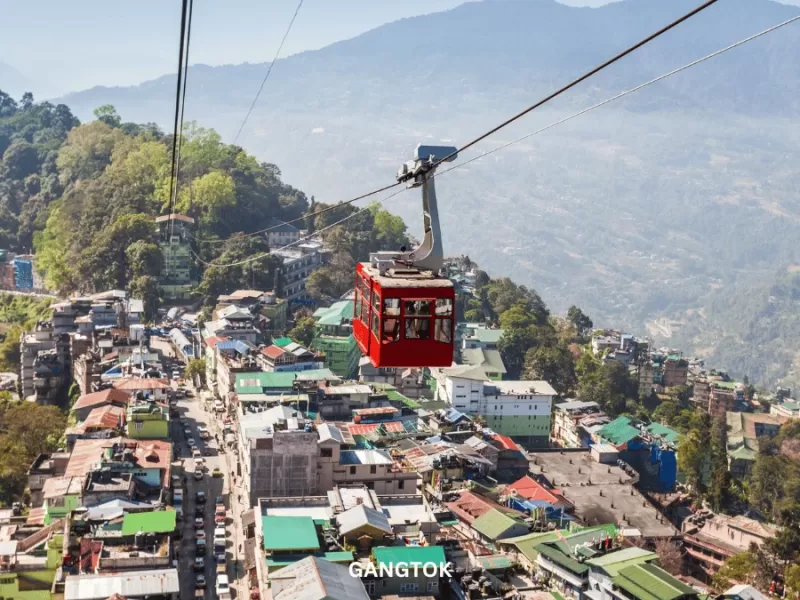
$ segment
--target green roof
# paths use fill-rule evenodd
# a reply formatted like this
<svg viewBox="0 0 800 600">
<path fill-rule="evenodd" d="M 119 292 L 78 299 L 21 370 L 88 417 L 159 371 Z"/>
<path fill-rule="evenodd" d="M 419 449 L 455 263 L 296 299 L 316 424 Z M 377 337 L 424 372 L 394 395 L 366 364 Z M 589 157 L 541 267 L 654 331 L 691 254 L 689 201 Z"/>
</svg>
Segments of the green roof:
<svg viewBox="0 0 800 600">
<path fill-rule="evenodd" d="M 562 550 L 555 546 L 556 542 L 541 544 L 536 548 L 539 554 L 559 566 L 575 574 L 579 575 L 586 572 L 591 568 L 586 564 L 580 562 L 568 554 L 565 554 Z"/>
<path fill-rule="evenodd" d="M 554 531 L 544 532 L 533 533 L 522 536 L 512 538 L 508 538 L 501 540 L 501 544 L 512 544 L 531 562 L 535 561 L 539 553 L 536 547 L 542 543 L 554 541 L 559 539 L 559 534 Z"/>
<path fill-rule="evenodd" d="M 402 403 L 409 408 L 415 409 L 423 407 L 419 403 L 405 396 L 396 390 L 388 390 L 385 392 L 390 401 L 391 400 L 402 402 Z"/>
<path fill-rule="evenodd" d="M 390 547 L 378 547 L 373 550 L 374 557 L 378 565 L 390 566 L 398 563 L 415 564 L 433 564 L 442 565 L 446 564 L 444 551 L 442 546 L 392 546 Z"/>
<path fill-rule="evenodd" d="M 484 350 L 479 348 L 461 350 L 461 362 L 466 365 L 481 367 L 487 374 L 493 373 L 506 374 L 506 369 L 501 356 L 498 350 L 490 349 Z"/>
<path fill-rule="evenodd" d="M 345 319 L 353 319 L 354 315 L 354 304 L 352 300 L 345 300 L 334 303 L 331 307 L 325 308 L 319 308 L 314 312 L 313 317 L 316 321 L 318 325 L 325 326 L 340 326 Z"/>
<path fill-rule="evenodd" d="M 628 443 L 635 438 L 640 435 L 639 430 L 631 425 L 631 419 L 625 416 L 621 416 L 605 425 L 597 431 L 597 435 L 613 445 L 618 446 Z"/>
<path fill-rule="evenodd" d="M 334 552 L 326 552 L 322 554 L 322 557 L 327 560 L 333 562 L 344 562 L 349 563 L 353 561 L 354 559 L 353 553 L 348 551 L 338 551 Z"/>
<path fill-rule="evenodd" d="M 737 382 L 729 381 L 716 381 L 712 383 L 712 387 L 713 386 L 725 389 L 733 390 L 737 387 Z"/>
<path fill-rule="evenodd" d="M 511 517 L 496 509 L 491 509 L 473 521 L 471 527 L 489 539 L 494 540 L 500 539 L 507 531 L 513 527 L 521 524 L 521 522 Z"/>
<path fill-rule="evenodd" d="M 481 567 L 487 570 L 504 569 L 510 568 L 512 564 L 511 560 L 506 555 L 495 555 L 491 556 L 484 556 L 477 559 Z"/>
<path fill-rule="evenodd" d="M 608 553 L 602 556 L 590 559 L 585 562 L 590 565 L 602 568 L 611 577 L 618 575 L 619 571 L 629 566 L 641 564 L 658 559 L 657 554 L 637 547 L 631 547 Z"/>
<path fill-rule="evenodd" d="M 652 423 L 646 427 L 647 431 L 654 435 L 663 437 L 669 444 L 677 445 L 679 440 L 680 435 L 677 431 L 659 423 Z"/>
<path fill-rule="evenodd" d="M 280 347 L 284 347 L 292 342 L 291 338 L 287 337 L 279 337 L 281 338 L 276 338 L 272 340 L 273 345 Z"/>
<path fill-rule="evenodd" d="M 293 385 L 294 379 L 299 375 L 306 377 L 318 377 L 320 380 L 337 377 L 328 369 L 316 369 L 299 372 L 293 372 L 289 371 L 281 372 L 261 372 L 239 373 L 235 373 L 235 390 L 237 394 L 259 394 L 271 391 L 291 390 Z"/>
<path fill-rule="evenodd" d="M 173 510 L 162 510 L 160 511 L 155 511 L 132 513 L 126 513 L 123 518 L 122 527 L 122 535 L 134 535 L 137 533 L 166 533 L 173 532 L 176 527 L 176 512 Z"/>
<path fill-rule="evenodd" d="M 639 600 L 672 600 L 684 596 L 696 596 L 698 592 L 655 565 L 649 564 L 641 564 L 628 566 L 620 570 L 617 576 L 612 577 L 613 583 Z"/>
<path fill-rule="evenodd" d="M 303 550 L 318 550 L 320 546 L 315 526 L 312 517 L 288 516 L 268 516 L 262 516 L 262 528 L 264 540 L 264 549 L 268 551 Z"/>
</svg>

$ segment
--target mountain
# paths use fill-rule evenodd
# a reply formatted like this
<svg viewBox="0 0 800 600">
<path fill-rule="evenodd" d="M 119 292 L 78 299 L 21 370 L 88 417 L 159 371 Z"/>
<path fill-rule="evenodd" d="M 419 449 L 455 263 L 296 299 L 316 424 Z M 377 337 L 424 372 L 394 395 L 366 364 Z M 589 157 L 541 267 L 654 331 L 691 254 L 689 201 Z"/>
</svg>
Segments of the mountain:
<svg viewBox="0 0 800 600">
<path fill-rule="evenodd" d="M 743 295 L 768 293 L 783 271 L 800 263 L 800 207 L 796 147 L 800 106 L 800 40 L 796 23 L 610 105 L 437 179 L 446 251 L 469 254 L 494 274 L 508 274 L 535 287 L 556 310 L 578 303 L 600 324 L 625 326 L 643 334 L 655 318 L 688 323 L 688 315 L 707 314 L 680 337 L 681 342 L 730 368 L 743 366 L 720 349 L 738 327 L 731 311 L 710 310 Z M 327 202 L 354 196 L 387 183 L 418 142 L 465 142 L 697 5 L 698 0 L 626 0 L 597 8 L 571 7 L 548 0 L 488 0 L 468 3 L 449 11 L 392 22 L 352 39 L 278 61 L 239 142 L 262 158 L 280 163 L 286 180 Z M 798 8 L 764 0 L 724 0 L 465 154 L 466 159 L 798 14 Z M 266 64 L 217 67 L 194 66 L 190 73 L 185 116 L 216 128 L 227 140 L 232 140 L 265 73 Z M 126 120 L 156 122 L 169 129 L 174 105 L 174 75 L 126 88 L 96 88 L 61 98 L 85 119 L 98 104 L 113 103 Z M 402 215 L 413 229 L 419 227 L 419 198 L 414 191 L 391 200 L 386 206 Z M 790 360 L 765 346 L 760 352 L 776 364 L 763 371 L 762 383 L 773 384 L 790 370 Z M 678 342 L 676 335 L 656 341 Z"/>
</svg>

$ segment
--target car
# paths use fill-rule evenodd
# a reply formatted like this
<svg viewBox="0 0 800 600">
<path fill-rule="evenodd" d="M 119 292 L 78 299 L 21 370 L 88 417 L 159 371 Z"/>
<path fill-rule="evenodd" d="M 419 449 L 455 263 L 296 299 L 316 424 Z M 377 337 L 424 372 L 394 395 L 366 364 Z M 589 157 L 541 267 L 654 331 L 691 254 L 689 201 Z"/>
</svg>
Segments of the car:
<svg viewBox="0 0 800 600">
<path fill-rule="evenodd" d="M 185 393 L 183 390 L 179 389 L 175 392 L 175 398 L 178 399 L 183 399 L 185 395 Z"/>
<path fill-rule="evenodd" d="M 187 426 L 183 429 L 185 437 L 189 438 L 192 437 L 192 433 L 191 429 Z"/>
<path fill-rule="evenodd" d="M 201 555 L 205 555 L 207 546 L 205 538 L 200 538 L 195 540 L 196 542 L 197 548 L 196 552 Z"/>
<path fill-rule="evenodd" d="M 226 523 L 226 518 L 225 514 L 216 514 L 215 517 L 215 525 L 220 526 L 224 526 Z"/>
<path fill-rule="evenodd" d="M 195 507 L 195 513 L 196 517 L 201 517 L 205 514 L 204 507 L 199 505 Z"/>
<path fill-rule="evenodd" d="M 205 465 L 205 461 L 203 457 L 195 455 L 195 452 L 193 452 L 193 456 L 195 467 L 204 467 Z M 199 454 L 199 451 L 196 453 Z"/>
<path fill-rule="evenodd" d="M 186 441 L 188 446 L 193 449 L 196 447 L 196 443 L 194 439 L 192 437 L 188 437 Z"/>
<path fill-rule="evenodd" d="M 199 449 L 193 449 L 192 452 L 192 458 L 196 459 L 194 460 L 201 459 L 202 459 L 202 454 Z"/>
<path fill-rule="evenodd" d="M 190 389 L 186 389 L 185 394 L 187 398 L 189 398 L 193 397 L 193 393 Z"/>
<path fill-rule="evenodd" d="M 212 476 L 215 477 L 222 477 L 223 475 L 223 473 L 219 467 L 215 467 L 212 472 Z"/>
<path fill-rule="evenodd" d="M 216 585 L 216 593 L 217 597 L 225 597 L 230 595 L 230 589 L 228 577 L 224 574 L 220 574 L 217 578 Z"/>
<path fill-rule="evenodd" d="M 195 557 L 194 562 L 194 569 L 197 570 L 204 570 L 205 566 L 205 559 L 202 557 Z"/>
<path fill-rule="evenodd" d="M 196 501 L 200 504 L 205 504 L 207 500 L 206 494 L 202 491 L 197 491 L 195 497 Z"/>
<path fill-rule="evenodd" d="M 205 523 L 203 518 L 198 516 L 195 520 L 194 524 L 196 529 L 202 529 L 205 527 Z"/>
<path fill-rule="evenodd" d="M 202 574 L 197 574 L 196 577 L 196 587 L 199 588 L 205 588 L 206 584 L 205 576 Z"/>
<path fill-rule="evenodd" d="M 218 564 L 224 564 L 226 560 L 226 554 L 223 552 L 217 552 L 215 555 L 215 559 Z"/>
<path fill-rule="evenodd" d="M 219 495 L 215 497 L 215 505 L 220 506 L 218 505 L 223 505 L 223 509 L 224 507 L 224 497 L 220 495 Z"/>
<path fill-rule="evenodd" d="M 205 539 L 206 537 L 205 531 L 203 529 L 199 529 L 195 531 L 195 538 L 196 540 Z"/>
<path fill-rule="evenodd" d="M 194 479 L 197 481 L 202 481 L 204 476 L 202 470 L 198 468 L 194 470 Z"/>
<path fill-rule="evenodd" d="M 214 531 L 214 535 L 215 539 L 219 538 L 221 539 L 225 539 L 227 535 L 227 533 L 224 527 L 216 527 Z"/>
</svg>

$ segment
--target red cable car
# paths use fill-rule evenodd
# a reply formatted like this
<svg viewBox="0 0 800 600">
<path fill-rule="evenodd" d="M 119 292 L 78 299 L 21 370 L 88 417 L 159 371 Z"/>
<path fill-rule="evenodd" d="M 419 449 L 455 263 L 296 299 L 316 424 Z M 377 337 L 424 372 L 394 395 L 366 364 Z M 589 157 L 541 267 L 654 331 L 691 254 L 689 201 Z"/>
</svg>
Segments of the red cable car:
<svg viewBox="0 0 800 600">
<path fill-rule="evenodd" d="M 353 332 L 359 347 L 375 367 L 448 367 L 453 363 L 455 320 L 455 294 L 452 282 L 439 274 L 444 262 L 433 175 L 439 159 L 451 155 L 448 161 L 454 160 L 456 148 L 435 146 L 417 146 L 415 159 L 404 164 L 398 173 L 398 181 L 405 182 L 411 187 L 421 187 L 423 198 L 424 238 L 419 247 L 408 252 L 404 247 L 398 252 L 380 252 L 371 254 L 369 263 L 359 263 L 356 268 Z"/>
</svg>

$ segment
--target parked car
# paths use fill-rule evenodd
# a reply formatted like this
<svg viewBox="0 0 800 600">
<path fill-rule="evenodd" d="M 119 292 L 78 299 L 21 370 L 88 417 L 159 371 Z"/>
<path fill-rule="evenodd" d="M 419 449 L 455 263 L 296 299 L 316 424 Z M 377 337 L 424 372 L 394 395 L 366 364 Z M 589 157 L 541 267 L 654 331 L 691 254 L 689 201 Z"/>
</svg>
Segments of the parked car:
<svg viewBox="0 0 800 600">
<path fill-rule="evenodd" d="M 192 437 L 188 437 L 186 441 L 188 446 L 193 449 L 196 447 L 196 443 L 194 439 Z"/>
<path fill-rule="evenodd" d="M 224 539 L 227 537 L 227 533 L 224 527 L 217 527 L 214 531 L 214 535 L 215 539 L 219 538 L 220 539 Z"/>
<path fill-rule="evenodd" d="M 205 561 L 203 557 L 195 557 L 194 564 L 194 569 L 197 570 L 203 570 L 205 567 Z"/>
<path fill-rule="evenodd" d="M 196 500 L 199 504 L 204 504 L 207 500 L 206 494 L 202 491 L 198 491 L 195 496 Z"/>
<path fill-rule="evenodd" d="M 217 495 L 215 499 L 215 503 L 217 506 L 222 505 L 223 505 L 224 508 L 224 497 L 220 495 Z"/>
<path fill-rule="evenodd" d="M 224 564 L 226 561 L 226 554 L 223 552 L 219 552 L 215 554 L 215 558 L 218 564 Z"/>
<path fill-rule="evenodd" d="M 206 580 L 204 575 L 202 574 L 197 574 L 196 577 L 196 587 L 199 588 L 205 588 L 206 584 Z"/>
<path fill-rule="evenodd" d="M 216 594 L 218 598 L 225 599 L 230 598 L 230 590 L 229 581 L 227 575 L 218 575 L 216 583 Z"/>
<path fill-rule="evenodd" d="M 200 529 L 195 531 L 195 539 L 198 540 L 205 539 L 206 535 L 204 530 Z"/>
<path fill-rule="evenodd" d="M 204 519 L 201 517 L 196 517 L 195 520 L 194 524 L 196 529 L 204 529 L 205 525 Z"/>
<path fill-rule="evenodd" d="M 194 479 L 197 481 L 202 481 L 203 477 L 203 472 L 200 468 L 196 468 L 194 472 Z"/>
<path fill-rule="evenodd" d="M 215 525 L 220 526 L 224 526 L 226 522 L 226 517 L 224 513 L 222 514 L 216 514 L 215 517 Z"/>
</svg>

